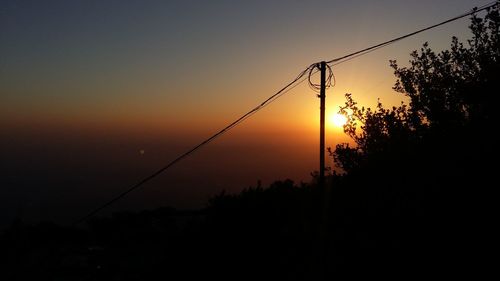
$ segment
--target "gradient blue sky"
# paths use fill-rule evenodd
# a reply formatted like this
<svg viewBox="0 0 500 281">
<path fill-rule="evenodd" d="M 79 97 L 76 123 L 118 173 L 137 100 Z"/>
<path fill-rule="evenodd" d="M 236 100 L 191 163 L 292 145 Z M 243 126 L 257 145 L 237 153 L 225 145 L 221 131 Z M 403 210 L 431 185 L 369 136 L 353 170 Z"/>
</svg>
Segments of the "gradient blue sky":
<svg viewBox="0 0 500 281">
<path fill-rule="evenodd" d="M 73 215 L 93 207 L 141 178 L 255 106 L 286 84 L 311 63 L 334 58 L 453 17 L 490 2 L 468 0 L 416 1 L 164 1 L 18 1 L 0 0 L 0 135 L 2 177 L 7 178 L 0 190 L 5 216 L 57 218 L 54 210 L 67 209 Z M 200 207 L 213 194 L 223 189 L 234 191 L 253 185 L 260 179 L 266 184 L 276 179 L 309 180 L 309 173 L 317 168 L 317 140 L 318 100 L 304 83 L 236 129 L 156 180 L 145 189 L 133 194 L 114 208 L 150 208 L 162 205 L 181 207 Z M 327 105 L 331 114 L 343 101 L 343 94 L 350 91 L 361 105 L 373 106 L 379 97 L 387 105 L 397 104 L 405 99 L 390 89 L 395 81 L 388 61 L 395 58 L 403 65 L 408 61 L 410 52 L 419 48 L 427 40 L 435 51 L 448 48 L 452 34 L 464 41 L 469 35 L 467 18 L 411 38 L 334 68 L 337 86 L 328 91 Z M 327 143 L 331 146 L 346 139 L 338 129 L 329 128 Z"/>
</svg>

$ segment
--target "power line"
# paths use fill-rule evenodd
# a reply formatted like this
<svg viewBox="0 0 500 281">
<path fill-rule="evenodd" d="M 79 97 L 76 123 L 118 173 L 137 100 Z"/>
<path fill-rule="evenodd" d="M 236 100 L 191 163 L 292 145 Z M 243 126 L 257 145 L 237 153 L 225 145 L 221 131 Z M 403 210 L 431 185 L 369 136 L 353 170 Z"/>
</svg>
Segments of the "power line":
<svg viewBox="0 0 500 281">
<path fill-rule="evenodd" d="M 454 21 L 477 13 L 491 8 L 495 6 L 500 4 L 500 0 L 496 0 L 478 7 L 474 8 L 469 12 L 460 15 L 439 23 L 416 31 L 381 43 L 354 52 L 346 55 L 341 56 L 337 58 L 326 61 L 328 67 L 338 65 L 359 57 L 367 54 L 402 40 L 423 32 L 443 25 Z M 311 78 L 314 74 L 318 72 L 317 69 L 314 73 L 311 68 L 309 75 L 309 85 L 313 90 L 317 91 L 317 85 L 312 82 Z M 333 86 L 335 85 L 335 76 L 333 76 L 334 81 Z"/>
<path fill-rule="evenodd" d="M 131 187 L 92 211 L 75 222 L 74 225 L 80 224 L 82 222 L 93 216 L 97 213 L 125 196 L 132 191 L 137 189 L 163 172 L 197 150 L 211 142 L 242 122 L 280 97 L 304 81 L 306 79 L 299 80 L 305 76 L 310 69 L 314 67 L 314 63 L 304 70 L 293 80 L 274 94 L 272 95 L 257 106 L 240 117 L 219 131 L 186 152 L 182 154 L 155 172 L 140 181 Z M 299 83 L 295 82 L 299 81 Z"/>
<path fill-rule="evenodd" d="M 316 89 L 316 85 L 311 82 L 311 77 L 318 71 L 317 68 L 318 63 L 313 63 L 305 69 L 292 81 L 251 110 L 246 113 L 219 131 L 186 152 L 182 154 L 152 174 L 146 177 L 131 187 L 92 211 L 75 222 L 74 225 L 79 224 L 125 196 L 129 193 L 137 189 L 163 172 L 180 161 L 227 132 L 260 110 L 308 79 L 310 88 Z M 337 65 L 350 60 L 369 53 L 383 47 L 425 31 L 429 30 L 448 23 L 479 12 L 490 8 L 500 3 L 498 0 L 474 9 L 467 13 L 463 14 L 442 22 L 396 38 L 337 58 L 327 61 L 327 65 L 330 70 L 329 79 L 334 79 L 333 73 L 329 67 Z"/>
<path fill-rule="evenodd" d="M 500 4 L 500 1 L 494 1 L 477 8 L 475 8 L 468 12 L 444 21 L 430 26 L 416 31 L 381 43 L 375 45 L 352 53 L 330 60 L 325 63 L 330 64 L 332 66 L 337 65 L 366 54 L 396 42 L 426 31 L 446 24 L 468 16 L 475 14 L 479 12 L 493 7 Z"/>
</svg>

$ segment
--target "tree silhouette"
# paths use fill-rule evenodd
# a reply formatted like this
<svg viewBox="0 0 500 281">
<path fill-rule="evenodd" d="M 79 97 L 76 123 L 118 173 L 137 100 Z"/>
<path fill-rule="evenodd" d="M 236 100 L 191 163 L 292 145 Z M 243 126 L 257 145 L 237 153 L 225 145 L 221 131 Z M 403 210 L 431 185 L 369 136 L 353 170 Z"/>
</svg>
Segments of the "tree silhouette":
<svg viewBox="0 0 500 281">
<path fill-rule="evenodd" d="M 435 54 L 426 42 L 420 50 L 412 52 L 408 67 L 400 67 L 395 60 L 390 62 L 397 80 L 393 89 L 409 98 L 410 103 L 387 109 L 379 102 L 375 109 L 360 107 L 350 94 L 346 94 L 346 103 L 339 111 L 350 116 L 344 130 L 354 141 L 356 145 L 340 144 L 331 153 L 335 161 L 346 173 L 334 188 L 336 212 L 351 213 L 333 222 L 334 228 L 349 233 L 350 238 L 342 238 L 334 231 L 337 243 L 350 246 L 336 249 L 337 255 L 349 257 L 351 252 L 373 257 L 357 264 L 388 272 L 395 266 L 403 272 L 411 272 L 419 268 L 421 274 L 426 275 L 437 272 L 444 277 L 485 274 L 484 265 L 490 263 L 484 252 L 493 240 L 491 223 L 496 210 L 494 187 L 498 184 L 497 171 L 499 136 L 494 132 L 498 126 L 498 91 L 500 84 L 500 20 L 498 5 L 488 10 L 484 18 L 472 16 L 470 28 L 473 37 L 464 44 L 453 36 L 450 49 Z"/>
<path fill-rule="evenodd" d="M 395 60 L 389 62 L 397 79 L 393 89 L 411 99 L 409 105 L 404 104 L 386 110 L 380 102 L 374 110 L 358 106 L 350 94 L 346 94 L 346 102 L 340 111 L 349 117 L 344 130 L 358 145 L 354 148 L 346 144 L 338 145 L 333 153 L 337 164 L 347 172 L 351 171 L 371 155 L 401 146 L 413 145 L 427 137 L 442 135 L 455 136 L 456 132 L 461 130 L 473 133 L 475 138 L 480 138 L 498 125 L 498 95 L 500 71 L 500 23 L 498 5 L 488 10 L 484 19 L 474 15 L 471 20 L 472 37 L 466 44 L 460 43 L 457 37 L 453 37 L 450 49 L 437 54 L 425 42 L 419 53 L 414 50 L 411 54 L 410 67 L 400 67 Z"/>
</svg>

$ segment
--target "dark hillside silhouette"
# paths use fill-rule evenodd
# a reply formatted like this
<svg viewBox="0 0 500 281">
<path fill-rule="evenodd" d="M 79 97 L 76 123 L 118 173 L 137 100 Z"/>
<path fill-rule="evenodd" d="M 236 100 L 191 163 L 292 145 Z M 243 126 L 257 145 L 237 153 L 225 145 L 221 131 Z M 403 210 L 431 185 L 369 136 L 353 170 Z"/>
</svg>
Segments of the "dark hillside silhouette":
<svg viewBox="0 0 500 281">
<path fill-rule="evenodd" d="M 213 197 L 203 210 L 183 211 L 168 208 L 132 213 L 118 213 L 109 218 L 93 218 L 84 228 L 76 229 L 47 223 L 31 226 L 16 222 L 2 234 L 0 241 L 2 280 L 155 280 L 200 278 L 207 279 L 254 280 L 259 279 L 292 280 L 369 280 L 373 279 L 414 280 L 447 280 L 459 277 L 476 280 L 489 275 L 494 267 L 491 256 L 496 210 L 494 190 L 498 184 L 498 95 L 500 71 L 500 19 L 497 7 L 488 11 L 484 19 L 474 16 L 471 23 L 472 39 L 463 45 L 454 37 L 450 50 L 435 54 L 426 43 L 418 53 L 413 51 L 409 67 L 401 67 L 394 61 L 390 62 L 397 78 L 394 89 L 410 98 L 410 104 L 387 109 L 380 104 L 374 109 L 360 107 L 350 94 L 346 94 L 346 105 L 340 110 L 351 115 L 344 131 L 353 138 L 357 146 L 339 145 L 330 153 L 345 173 L 330 175 L 327 186 L 319 186 L 313 183 L 297 185 L 290 180 L 278 181 L 265 188 L 260 185 L 246 189 L 238 194 L 221 193 Z"/>
</svg>

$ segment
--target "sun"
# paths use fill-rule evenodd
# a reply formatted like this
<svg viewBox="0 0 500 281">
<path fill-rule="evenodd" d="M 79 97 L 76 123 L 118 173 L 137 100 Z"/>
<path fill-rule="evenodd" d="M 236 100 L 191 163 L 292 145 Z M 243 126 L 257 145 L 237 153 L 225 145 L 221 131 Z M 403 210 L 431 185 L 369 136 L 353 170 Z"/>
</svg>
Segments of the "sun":
<svg viewBox="0 0 500 281">
<path fill-rule="evenodd" d="M 339 127 L 340 128 L 344 126 L 346 124 L 347 120 L 346 116 L 343 115 L 338 113 L 334 113 L 336 114 L 332 114 L 329 119 L 329 123 L 335 127 Z"/>
</svg>

